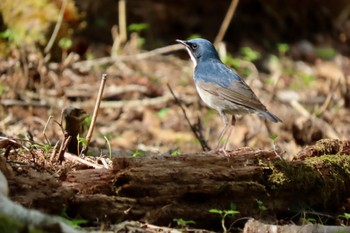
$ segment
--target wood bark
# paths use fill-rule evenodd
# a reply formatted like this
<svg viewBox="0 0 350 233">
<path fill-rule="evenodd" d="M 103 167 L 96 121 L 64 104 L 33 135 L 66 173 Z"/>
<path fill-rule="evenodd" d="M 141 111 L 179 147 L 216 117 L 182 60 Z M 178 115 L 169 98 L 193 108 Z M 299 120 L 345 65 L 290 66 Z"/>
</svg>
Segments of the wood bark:
<svg viewBox="0 0 350 233">
<path fill-rule="evenodd" d="M 234 227 L 243 227 L 246 220 L 239 221 L 240 218 L 249 217 L 274 221 L 278 219 L 286 219 L 296 221 L 305 216 L 310 216 L 332 224 L 338 214 L 350 211 L 349 205 L 346 200 L 350 195 L 350 169 L 349 142 L 343 142 L 333 154 L 321 155 L 320 145 L 330 141 L 323 141 L 313 149 L 305 148 L 310 151 L 318 151 L 315 157 L 302 156 L 304 160 L 286 161 L 277 156 L 274 151 L 266 151 L 243 148 L 229 152 L 229 158 L 219 153 L 208 153 L 186 154 L 175 156 L 148 156 L 135 158 L 126 156 L 114 157 L 113 162 L 113 169 L 90 169 L 68 172 L 63 178 L 60 188 L 57 183 L 50 186 L 55 188 L 55 201 L 50 199 L 49 203 L 57 203 L 56 208 L 47 212 L 57 212 L 57 206 L 66 206 L 67 213 L 72 217 L 76 216 L 93 221 L 104 221 L 116 223 L 126 220 L 138 220 L 164 226 L 175 225 L 174 219 L 192 220 L 198 223 L 194 227 L 216 230 L 221 230 L 221 217 L 217 214 L 209 213 L 209 209 L 229 210 L 233 203 L 239 212 L 234 218 L 226 218 L 226 228 L 235 222 Z M 32 201 L 27 203 L 39 203 L 35 196 L 31 195 Z M 21 200 L 15 193 L 11 193 L 14 199 Z M 14 185 L 10 178 L 10 191 Z M 50 182 L 44 181 L 37 185 L 44 185 Z M 52 198 L 48 193 L 45 197 Z M 62 194 L 65 189 L 66 195 Z"/>
</svg>

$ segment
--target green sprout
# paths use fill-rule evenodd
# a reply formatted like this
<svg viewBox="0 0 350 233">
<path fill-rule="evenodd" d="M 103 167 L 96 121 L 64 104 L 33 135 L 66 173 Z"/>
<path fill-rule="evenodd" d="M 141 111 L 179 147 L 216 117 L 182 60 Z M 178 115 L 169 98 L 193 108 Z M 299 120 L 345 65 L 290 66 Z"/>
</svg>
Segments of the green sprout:
<svg viewBox="0 0 350 233">
<path fill-rule="evenodd" d="M 171 152 L 172 157 L 173 156 L 176 156 L 181 154 L 183 153 L 179 150 L 175 150 Z"/>
<path fill-rule="evenodd" d="M 200 34 L 196 33 L 195 33 L 191 35 L 186 39 L 189 40 L 202 37 Z"/>
<path fill-rule="evenodd" d="M 67 50 L 71 48 L 73 43 L 71 39 L 66 37 L 64 37 L 60 39 L 58 43 L 58 46 L 63 50 Z"/>
<path fill-rule="evenodd" d="M 277 49 L 280 54 L 284 56 L 289 50 L 290 48 L 288 44 L 284 43 L 280 43 L 278 44 L 277 45 Z"/>
<path fill-rule="evenodd" d="M 260 59 L 261 55 L 258 51 L 256 51 L 249 47 L 243 47 L 240 49 L 240 53 L 241 55 L 243 60 L 251 62 L 255 61 L 259 59 Z"/>
<path fill-rule="evenodd" d="M 139 157 L 143 156 L 147 153 L 145 151 L 138 149 L 134 151 L 132 155 L 132 157 L 136 158 Z"/>
<path fill-rule="evenodd" d="M 227 210 L 211 209 L 209 211 L 210 213 L 219 214 L 221 217 L 221 225 L 224 233 L 227 233 L 228 231 L 225 225 L 225 221 L 226 217 L 234 217 L 237 213 L 238 215 L 239 211 L 237 211 L 235 205 L 233 204 L 231 204 L 231 209 Z"/>
<path fill-rule="evenodd" d="M 162 121 L 168 114 L 170 109 L 168 108 L 162 108 L 160 111 L 159 110 L 157 114 L 158 116 Z"/>
<path fill-rule="evenodd" d="M 131 32 L 140 32 L 148 29 L 149 28 L 149 24 L 145 23 L 132 23 L 134 24 L 130 24 L 128 27 L 128 30 Z"/>
<path fill-rule="evenodd" d="M 181 218 L 177 219 L 173 219 L 173 221 L 175 221 L 177 225 L 181 227 L 181 229 L 183 229 L 187 228 L 189 224 L 195 225 L 196 223 L 195 221 L 191 220 L 185 220 Z"/>
<path fill-rule="evenodd" d="M 263 201 L 259 200 L 260 199 L 255 199 L 255 201 L 256 201 L 258 205 L 258 210 L 259 208 L 260 212 L 263 212 L 267 210 L 267 208 L 264 204 Z"/>
<path fill-rule="evenodd" d="M 342 223 L 341 225 L 345 226 L 349 226 L 350 214 L 349 213 L 345 213 L 343 214 L 338 216 L 339 218 L 344 219 L 345 219 L 345 224 Z"/>
</svg>

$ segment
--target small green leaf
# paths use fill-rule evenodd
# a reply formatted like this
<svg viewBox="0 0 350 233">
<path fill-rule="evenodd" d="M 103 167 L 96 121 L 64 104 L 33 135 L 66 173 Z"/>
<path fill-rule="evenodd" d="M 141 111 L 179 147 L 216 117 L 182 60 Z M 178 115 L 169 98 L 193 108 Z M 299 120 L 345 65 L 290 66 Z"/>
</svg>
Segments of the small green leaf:
<svg viewBox="0 0 350 233">
<path fill-rule="evenodd" d="M 60 39 L 58 43 L 59 47 L 62 49 L 66 50 L 71 48 L 73 43 L 71 39 L 66 37 L 64 37 Z"/>
<path fill-rule="evenodd" d="M 164 119 L 167 115 L 169 111 L 169 108 L 162 108 L 157 114 L 160 119 Z"/>
<path fill-rule="evenodd" d="M 202 37 L 200 34 L 196 33 L 191 35 L 186 39 L 189 40 Z"/>
<path fill-rule="evenodd" d="M 236 210 L 224 210 L 224 215 L 226 216 L 230 215 L 234 215 L 240 212 Z"/>
<path fill-rule="evenodd" d="M 269 136 L 270 138 L 271 139 L 274 141 L 278 138 L 278 135 L 276 134 L 272 134 Z"/>
<path fill-rule="evenodd" d="M 209 211 L 210 213 L 214 213 L 222 215 L 223 214 L 223 210 L 214 209 L 210 209 Z"/>
<path fill-rule="evenodd" d="M 284 55 L 285 53 L 289 51 L 290 48 L 288 44 L 284 43 L 281 43 L 277 44 L 277 49 L 279 53 Z"/>
<path fill-rule="evenodd" d="M 240 50 L 241 56 L 243 57 L 243 61 L 244 60 L 252 62 L 259 59 L 261 56 L 261 54 L 257 51 L 256 51 L 249 47 L 242 47 Z"/>
<path fill-rule="evenodd" d="M 131 32 L 140 32 L 145 30 L 149 28 L 149 24 L 145 23 L 133 23 L 135 24 L 131 24 L 128 26 L 128 30 Z"/>
<path fill-rule="evenodd" d="M 81 143 L 86 146 L 87 145 L 87 141 L 86 138 L 82 137 L 81 138 L 78 134 L 77 137 L 77 139 L 79 143 Z"/>
<path fill-rule="evenodd" d="M 142 150 L 135 150 L 132 155 L 132 157 L 137 158 L 135 157 L 140 157 L 144 155 L 145 155 L 146 152 Z"/>
<path fill-rule="evenodd" d="M 191 224 L 195 225 L 196 223 L 195 221 L 191 220 L 185 220 L 181 218 L 179 219 L 173 219 L 173 221 L 175 221 L 178 225 L 183 227 L 188 225 Z"/>
<path fill-rule="evenodd" d="M 320 47 L 322 48 L 317 48 L 315 49 L 315 53 L 321 58 L 327 60 L 334 58 L 337 54 L 336 50 L 330 47 Z"/>
<path fill-rule="evenodd" d="M 181 154 L 183 153 L 179 150 L 174 150 L 171 154 L 172 156 L 176 156 Z"/>
<path fill-rule="evenodd" d="M 344 219 L 349 220 L 350 218 L 350 214 L 348 213 L 344 213 L 343 215 L 339 215 L 339 217 L 346 218 Z"/>
</svg>

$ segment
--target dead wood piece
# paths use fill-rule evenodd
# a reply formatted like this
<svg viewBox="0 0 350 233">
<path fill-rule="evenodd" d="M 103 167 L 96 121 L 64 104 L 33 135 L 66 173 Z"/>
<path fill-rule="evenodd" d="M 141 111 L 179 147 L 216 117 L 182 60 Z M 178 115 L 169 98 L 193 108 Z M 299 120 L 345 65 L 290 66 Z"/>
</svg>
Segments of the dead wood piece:
<svg viewBox="0 0 350 233">
<path fill-rule="evenodd" d="M 22 231 L 26 231 L 25 229 L 36 227 L 37 229 L 41 229 L 45 232 L 76 233 L 81 232 L 74 229 L 70 226 L 63 222 L 61 218 L 56 217 L 47 215 L 39 212 L 35 210 L 29 210 L 16 203 L 7 198 L 7 193 L 0 192 L 0 205 L 1 227 L 5 227 L 0 230 L 8 229 L 6 230 L 11 231 L 15 231 L 13 232 Z M 2 185 L 7 185 L 6 179 L 0 170 L 0 176 Z M 4 188 L 8 190 L 8 187 Z"/>
<path fill-rule="evenodd" d="M 11 176 L 7 177 L 9 185 L 10 194 L 10 198 L 15 201 L 26 207 L 44 211 L 45 213 L 60 214 L 65 207 L 68 202 L 74 195 L 74 190 L 63 187 L 61 185 L 53 176 L 48 173 L 42 171 L 38 172 L 30 168 L 21 174 L 16 172 Z"/>
<path fill-rule="evenodd" d="M 72 188 L 77 191 L 78 194 L 95 194 L 97 193 L 109 195 L 113 195 L 111 187 L 111 183 L 114 177 L 112 170 L 106 169 L 88 169 L 84 170 L 80 170 L 73 172 L 68 173 L 63 182 L 63 186 Z"/>
<path fill-rule="evenodd" d="M 217 230 L 221 230 L 220 216 L 209 212 L 210 209 L 228 210 L 233 202 L 239 212 L 235 217 L 240 218 L 249 216 L 257 218 L 266 215 L 270 217 L 281 216 L 294 216 L 306 210 L 314 210 L 321 213 L 326 211 L 336 213 L 343 205 L 350 194 L 350 157 L 345 155 L 328 155 L 296 161 L 285 161 L 271 156 L 274 151 L 255 150 L 248 148 L 242 148 L 228 153 L 233 157 L 227 157 L 213 152 L 207 153 L 186 154 L 175 156 L 144 156 L 135 158 L 130 156 L 118 156 L 113 159 L 113 169 L 92 169 L 76 171 L 68 171 L 63 182 L 63 187 L 58 183 L 51 183 L 44 176 L 15 177 L 10 179 L 10 193 L 15 200 L 37 208 L 58 207 L 47 211 L 61 211 L 65 205 L 70 216 L 76 216 L 93 221 L 97 219 L 113 223 L 128 220 L 145 221 L 149 223 L 164 226 L 175 225 L 174 218 L 196 221 L 196 227 Z M 259 208 L 257 199 L 267 208 L 263 214 Z M 235 219 L 228 219 L 226 224 L 227 228 Z M 44 187 L 45 194 L 37 194 Z M 63 194 L 64 190 L 74 194 Z"/>
<path fill-rule="evenodd" d="M 274 233 L 276 232 L 285 233 L 337 233 L 341 232 L 348 233 L 350 232 L 350 227 L 338 226 L 331 226 L 316 224 L 308 224 L 303 226 L 291 225 L 280 225 L 282 226 L 277 225 L 265 224 L 256 220 L 252 219 L 246 223 L 244 228 L 243 233 L 257 233 L 255 232 Z"/>
<path fill-rule="evenodd" d="M 163 233 L 161 232 L 168 233 L 178 233 L 186 232 L 207 233 L 211 233 L 211 231 L 198 229 L 191 229 L 187 228 L 181 229 L 176 229 L 167 227 L 163 227 L 141 222 L 133 221 L 126 221 L 113 226 L 112 225 L 113 232 L 128 232 L 133 233 L 131 232 L 146 233 L 152 233 L 156 232 Z"/>
<path fill-rule="evenodd" d="M 293 215 L 305 208 L 314 208 L 320 211 L 330 208 L 334 209 L 341 204 L 350 193 L 350 180 L 346 170 L 346 164 L 350 165 L 350 159 L 346 156 L 334 155 L 335 160 L 324 166 L 321 160 L 312 165 L 298 161 L 289 162 L 277 159 L 271 160 L 265 157 L 256 155 L 265 153 L 254 151 L 230 158 L 226 158 L 204 154 L 200 155 L 189 155 L 147 158 L 114 158 L 114 168 L 117 173 L 113 184 L 119 196 L 133 198 L 141 205 L 132 207 L 145 212 L 143 220 L 160 225 L 167 225 L 175 218 L 190 219 L 201 223 L 200 227 L 213 229 L 219 222 L 216 217 L 209 213 L 209 209 L 228 209 L 231 203 L 235 203 L 240 212 L 240 216 L 259 216 L 259 209 L 256 200 L 261 200 L 268 209 L 274 213 L 281 213 Z M 340 166 L 344 164 L 344 169 Z"/>
<path fill-rule="evenodd" d="M 343 141 L 336 139 L 323 139 L 318 141 L 315 145 L 309 146 L 302 150 L 297 154 L 297 158 L 300 159 L 305 159 L 306 157 L 310 157 L 319 156 L 327 154 L 329 155 L 336 154 L 342 154 L 340 155 L 350 154 L 350 141 L 348 140 Z"/>
<path fill-rule="evenodd" d="M 314 209 L 320 212 L 331 209 L 336 210 L 350 194 L 350 176 L 346 167 L 350 166 L 350 157 L 343 155 L 332 155 L 331 161 L 327 156 L 325 165 L 322 160 L 286 161 L 278 159 L 271 159 L 274 151 L 253 150 L 249 148 L 242 148 L 228 153 L 232 156 L 228 158 L 213 152 L 173 156 L 121 157 L 115 157 L 113 161 L 113 170 L 105 170 L 108 174 L 103 175 L 103 170 L 92 169 L 84 171 L 73 171 L 68 173 L 65 184 L 71 183 L 72 187 L 78 188 L 80 194 L 73 201 L 75 213 L 88 219 L 92 218 L 105 219 L 113 222 L 117 220 L 140 220 L 159 225 L 165 225 L 174 224 L 173 219 L 180 218 L 197 222 L 196 227 L 219 230 L 221 229 L 219 216 L 208 212 L 212 209 L 229 210 L 231 202 L 235 204 L 240 213 L 235 217 L 243 217 L 247 216 L 262 217 L 256 200 L 262 201 L 267 209 L 265 213 L 288 215 L 292 216 L 306 209 Z M 94 206 L 93 214 L 85 211 L 85 206 Z M 101 201 L 94 193 L 104 193 Z"/>
<path fill-rule="evenodd" d="M 64 153 L 65 160 L 66 159 L 76 163 L 79 163 L 88 167 L 91 167 L 96 169 L 100 169 L 104 168 L 104 166 L 93 162 L 91 161 L 89 161 L 83 158 L 78 157 L 77 155 L 73 155 L 69 153 Z M 87 158 L 86 156 L 85 158 Z"/>
<path fill-rule="evenodd" d="M 93 221 L 100 220 L 98 221 L 116 222 L 120 222 L 126 220 L 134 220 L 141 219 L 144 215 L 144 213 L 134 209 L 133 207 L 138 205 L 137 200 L 130 198 L 125 198 L 112 196 L 108 196 L 103 194 L 85 195 L 80 195 L 78 194 L 70 203 L 67 208 L 67 212 L 71 216 L 78 216 L 81 218 Z"/>
</svg>

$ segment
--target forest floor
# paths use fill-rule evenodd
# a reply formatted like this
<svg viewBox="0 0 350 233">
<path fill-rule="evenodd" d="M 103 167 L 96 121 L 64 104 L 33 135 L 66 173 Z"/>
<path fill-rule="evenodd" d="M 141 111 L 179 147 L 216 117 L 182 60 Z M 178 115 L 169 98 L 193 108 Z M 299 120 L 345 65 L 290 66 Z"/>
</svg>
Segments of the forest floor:
<svg viewBox="0 0 350 233">
<path fill-rule="evenodd" d="M 0 82 L 1 99 L 0 114 L 1 150 L 13 172 L 22 177 L 24 184 L 34 187 L 38 187 L 25 178 L 29 168 L 46 176 L 51 176 L 58 181 L 69 171 L 76 171 L 89 168 L 112 168 L 111 157 L 126 156 L 147 156 L 178 155 L 202 151 L 201 143 L 192 131 L 182 110 L 170 92 L 169 86 L 179 100 L 192 126 L 198 126 L 210 148 L 215 148 L 223 123 L 219 115 L 204 105 L 197 94 L 192 78 L 193 66 L 190 60 L 184 60 L 171 54 L 158 54 L 144 58 L 137 55 L 129 55 L 127 59 L 111 58 L 104 64 L 100 64 L 100 59 L 84 62 L 69 56 L 60 63 L 45 63 L 41 54 L 36 52 L 27 53 L 24 58 L 19 52 L 8 59 L 0 61 L 1 84 Z M 307 60 L 294 60 L 283 54 L 263 60 L 264 65 L 257 70 L 253 64 L 237 59 L 241 73 L 247 74 L 246 81 L 269 110 L 282 119 L 282 123 L 275 124 L 264 120 L 255 115 L 244 116 L 238 120 L 228 144 L 228 151 L 246 147 L 276 152 L 276 156 L 289 161 L 298 159 L 298 153 L 307 145 L 311 145 L 321 139 L 329 138 L 345 140 L 350 138 L 350 58 L 337 54 L 330 59 L 322 59 L 315 54 L 309 55 Z M 108 74 L 103 96 L 90 146 L 88 157 L 80 160 L 71 156 L 59 164 L 53 154 L 55 144 L 64 138 L 62 112 L 69 107 L 82 108 L 87 114 L 92 115 L 98 92 L 102 74 Z M 10 197 L 21 191 L 21 186 L 10 182 Z M 55 188 L 54 184 L 47 190 L 36 189 L 31 195 L 50 192 L 50 188 Z M 32 206 L 25 197 L 16 200 L 27 207 Z M 36 175 L 30 174 L 31 179 Z"/>
</svg>

